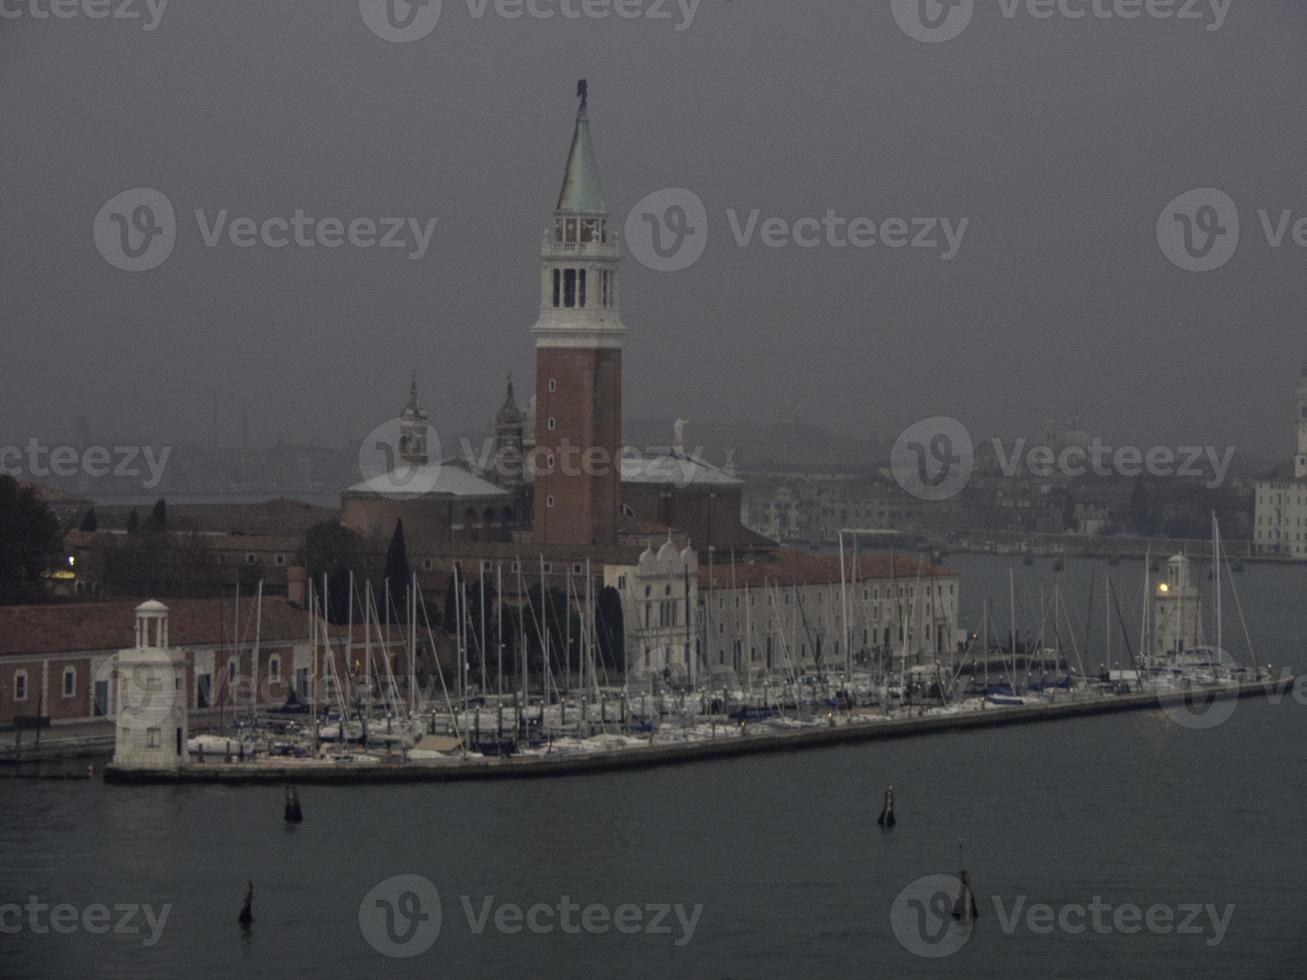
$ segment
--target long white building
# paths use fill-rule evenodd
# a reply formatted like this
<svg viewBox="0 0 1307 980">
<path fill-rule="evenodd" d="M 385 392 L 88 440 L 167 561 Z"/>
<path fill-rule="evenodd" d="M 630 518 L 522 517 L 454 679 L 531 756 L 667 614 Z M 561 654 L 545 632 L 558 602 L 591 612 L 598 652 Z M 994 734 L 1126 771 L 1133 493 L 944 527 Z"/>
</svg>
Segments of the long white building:
<svg viewBox="0 0 1307 980">
<path fill-rule="evenodd" d="M 1296 391 L 1297 427 L 1297 450 L 1294 458 L 1292 478 L 1260 480 L 1255 484 L 1254 547 L 1259 554 L 1307 560 L 1307 368 L 1303 369 Z"/>
<path fill-rule="evenodd" d="M 770 559 L 700 568 L 699 592 L 702 664 L 710 674 L 780 672 L 796 669 L 843 668 L 851 657 L 855 666 L 869 664 L 876 658 L 905 658 L 908 666 L 951 655 L 958 638 L 959 577 L 953 571 L 900 556 L 870 555 L 846 561 L 842 580 L 839 558 L 786 550 Z"/>
</svg>

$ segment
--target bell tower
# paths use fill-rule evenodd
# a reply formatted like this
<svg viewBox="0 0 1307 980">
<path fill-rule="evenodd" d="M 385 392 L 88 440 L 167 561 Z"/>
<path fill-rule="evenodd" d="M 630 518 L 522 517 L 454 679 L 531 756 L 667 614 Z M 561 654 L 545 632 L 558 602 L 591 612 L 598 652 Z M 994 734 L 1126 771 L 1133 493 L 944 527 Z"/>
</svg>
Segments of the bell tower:
<svg viewBox="0 0 1307 980">
<path fill-rule="evenodd" d="M 620 316 L 618 277 L 621 253 L 609 223 L 589 127 L 587 83 L 582 81 L 577 88 L 580 101 L 569 155 L 552 227 L 541 250 L 541 311 L 533 330 L 537 350 L 534 511 L 534 540 L 540 544 L 610 545 L 616 542 L 620 484 L 621 398 L 621 353 L 625 329 Z"/>
<path fill-rule="evenodd" d="M 400 426 L 399 457 L 400 461 L 411 466 L 424 466 L 429 462 L 427 439 L 428 419 L 419 401 L 415 374 L 411 382 L 408 399 L 401 413 Z"/>
</svg>

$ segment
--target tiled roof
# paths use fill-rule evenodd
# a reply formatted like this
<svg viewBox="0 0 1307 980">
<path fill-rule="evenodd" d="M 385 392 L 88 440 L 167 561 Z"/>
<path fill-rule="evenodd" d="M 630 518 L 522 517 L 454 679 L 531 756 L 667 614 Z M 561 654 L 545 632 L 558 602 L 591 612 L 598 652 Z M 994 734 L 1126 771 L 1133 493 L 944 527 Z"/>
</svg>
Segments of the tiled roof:
<svg viewBox="0 0 1307 980">
<path fill-rule="evenodd" d="M 839 556 L 816 555 L 791 549 L 781 549 L 772 559 L 736 563 L 733 569 L 729 563 L 715 564 L 711 584 L 706 563 L 700 565 L 700 588 L 731 588 L 733 580 L 736 587 L 760 587 L 767 583 L 784 585 L 839 584 L 841 580 Z M 860 555 L 857 577 L 859 581 L 897 578 L 907 584 L 919 577 L 941 577 L 956 576 L 956 572 L 941 566 L 917 561 L 901 555 L 892 556 L 884 554 Z M 846 559 L 846 577 L 852 574 L 852 561 Z"/>
<path fill-rule="evenodd" d="M 108 602 L 0 606 L 0 655 L 40 654 L 116 650 L 129 647 L 134 643 L 135 611 L 140 599 Z M 235 610 L 231 597 L 224 601 L 213 599 L 170 599 L 165 602 L 169 610 L 169 640 L 173 647 L 201 646 L 233 641 Z M 308 639 L 309 623 L 306 611 L 290 605 L 284 598 L 263 598 L 260 633 L 262 643 Z M 242 643 L 253 643 L 255 600 L 246 597 L 241 604 L 240 630 Z M 362 639 L 361 627 L 356 627 L 356 634 Z"/>
</svg>

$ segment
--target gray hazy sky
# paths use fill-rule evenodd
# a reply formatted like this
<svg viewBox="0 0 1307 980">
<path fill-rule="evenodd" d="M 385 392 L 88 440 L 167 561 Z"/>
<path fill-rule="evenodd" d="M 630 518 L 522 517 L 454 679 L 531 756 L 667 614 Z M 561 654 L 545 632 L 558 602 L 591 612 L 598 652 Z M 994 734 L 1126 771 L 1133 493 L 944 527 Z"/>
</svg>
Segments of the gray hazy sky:
<svg viewBox="0 0 1307 980">
<path fill-rule="evenodd" d="M 413 368 L 436 425 L 454 431 L 484 424 L 497 408 L 506 370 L 531 389 L 540 241 L 558 190 L 575 110 L 575 79 L 590 78 L 592 130 L 615 223 L 646 193 L 681 185 L 706 201 L 712 237 L 701 261 L 676 275 L 624 263 L 627 417 L 776 418 L 791 399 L 804 420 L 885 438 L 925 415 L 956 415 L 977 434 L 1035 430 L 1043 416 L 1081 411 L 1089 431 L 1122 444 L 1213 442 L 1271 458 L 1292 451 L 1292 389 L 1306 354 L 1307 248 L 1267 246 L 1256 209 L 1307 216 L 1306 11 L 1299 0 L 1236 0 L 1220 31 L 1178 21 L 1004 18 L 998 0 L 979 0 L 970 28 L 950 43 L 923 45 L 898 29 L 888 3 L 865 0 L 704 0 L 687 31 L 669 21 L 474 18 L 465 0 L 447 0 L 436 31 L 416 44 L 388 44 L 366 29 L 355 1 L 171 0 L 156 30 L 117 20 L 0 19 L 0 130 L 3 134 L 0 245 L 0 442 L 67 439 L 79 413 L 104 437 L 207 438 L 212 392 L 219 393 L 225 439 L 235 439 L 237 406 L 248 408 L 252 440 L 345 442 L 397 413 Z M 416 263 L 402 250 L 205 248 L 192 211 L 263 217 L 282 215 L 439 217 L 431 250 Z M 763 215 L 971 218 L 963 248 L 951 263 L 921 250 L 735 247 L 724 212 Z M 109 197 L 139 185 L 161 189 L 176 206 L 181 231 L 172 258 L 151 273 L 125 274 L 103 261 L 92 240 L 92 220 Z M 1154 236 L 1158 214 L 1184 190 L 1222 187 L 1241 207 L 1241 250 L 1221 271 L 1195 276 L 1167 263 Z"/>
</svg>

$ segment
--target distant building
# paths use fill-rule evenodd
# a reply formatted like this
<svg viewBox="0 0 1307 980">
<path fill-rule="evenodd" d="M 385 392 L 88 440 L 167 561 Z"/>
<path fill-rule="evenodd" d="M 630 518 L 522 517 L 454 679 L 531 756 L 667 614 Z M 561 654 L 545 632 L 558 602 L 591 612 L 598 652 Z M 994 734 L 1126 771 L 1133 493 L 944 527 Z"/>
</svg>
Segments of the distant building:
<svg viewBox="0 0 1307 980">
<path fill-rule="evenodd" d="M 1307 560 L 1307 367 L 1304 367 L 1296 391 L 1297 427 L 1297 447 L 1291 475 L 1256 481 L 1255 486 L 1253 541 L 1256 552 L 1263 555 Z"/>
</svg>

